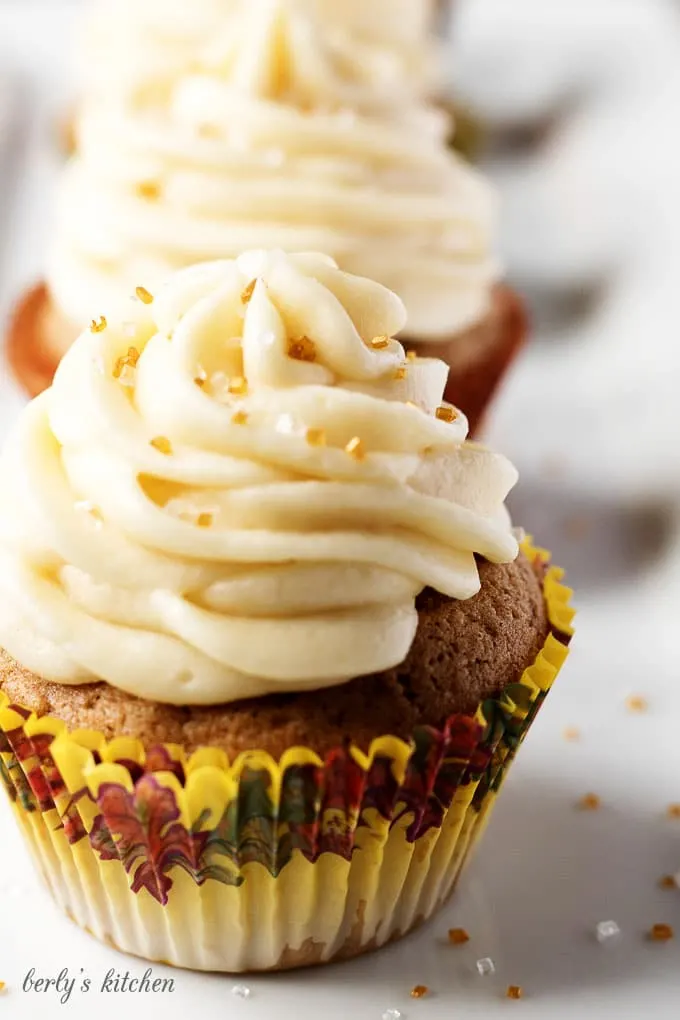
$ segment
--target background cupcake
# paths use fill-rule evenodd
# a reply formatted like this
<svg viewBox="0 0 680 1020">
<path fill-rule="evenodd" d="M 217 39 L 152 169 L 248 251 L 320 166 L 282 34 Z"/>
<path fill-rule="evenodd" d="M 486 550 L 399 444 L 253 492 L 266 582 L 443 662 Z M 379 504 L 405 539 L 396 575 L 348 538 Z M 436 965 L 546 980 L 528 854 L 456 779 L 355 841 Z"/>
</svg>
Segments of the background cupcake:
<svg viewBox="0 0 680 1020">
<path fill-rule="evenodd" d="M 441 399 L 447 366 L 431 359 L 406 360 L 403 346 L 390 338 L 405 325 L 402 302 L 379 285 L 342 273 L 324 256 L 251 252 L 236 259 L 183 270 L 154 296 L 142 287 L 119 319 L 98 318 L 68 353 L 51 388 L 22 414 L 3 458 L 0 630 L 0 746 L 5 784 L 54 896 L 81 924 L 125 950 L 197 969 L 274 969 L 325 961 L 374 949 L 426 919 L 449 894 L 487 817 L 505 772 L 564 660 L 572 622 L 566 594 L 545 555 L 526 545 L 521 556 L 503 502 L 517 475 L 507 460 L 465 440 L 467 420 Z"/>
<path fill-rule="evenodd" d="M 140 278 L 153 284 L 171 270 L 201 259 L 235 255 L 246 246 L 327 251 L 346 270 L 375 278 L 402 295 L 409 311 L 409 341 L 428 344 L 452 366 L 449 396 L 463 406 L 474 428 L 490 395 L 525 334 L 524 322 L 518 302 L 498 284 L 500 272 L 494 252 L 495 202 L 489 186 L 448 147 L 449 117 L 429 101 L 437 47 L 428 4 L 404 4 L 402 18 L 355 4 L 340 9 L 310 0 L 226 4 L 224 0 L 192 8 L 189 46 L 184 38 L 186 11 L 142 4 L 130 29 L 130 4 L 107 17 L 108 6 L 97 11 L 86 50 L 98 68 L 78 119 L 78 153 L 66 171 L 59 196 L 57 232 L 50 260 L 47 289 L 34 294 L 16 323 L 15 347 L 42 352 L 40 374 L 44 377 L 68 346 L 78 323 L 106 309 Z"/>
</svg>

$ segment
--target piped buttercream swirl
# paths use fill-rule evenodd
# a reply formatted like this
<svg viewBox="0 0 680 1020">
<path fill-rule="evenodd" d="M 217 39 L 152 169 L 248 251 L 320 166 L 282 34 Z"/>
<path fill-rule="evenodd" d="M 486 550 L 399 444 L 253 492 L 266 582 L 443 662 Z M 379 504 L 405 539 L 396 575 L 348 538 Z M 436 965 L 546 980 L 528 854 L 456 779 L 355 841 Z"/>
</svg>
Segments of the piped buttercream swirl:
<svg viewBox="0 0 680 1020">
<path fill-rule="evenodd" d="M 204 264 L 178 272 L 154 296 L 141 289 L 117 318 L 95 320 L 63 360 L 52 388 L 25 409 L 4 452 L 0 512 L 0 644 L 28 668 L 51 680 L 71 685 L 100 679 L 138 696 L 176 704 L 213 704 L 271 692 L 324 687 L 399 664 L 408 652 L 417 624 L 415 597 L 427 585 L 454 598 L 469 598 L 480 588 L 475 553 L 499 563 L 514 559 L 518 549 L 503 502 L 517 475 L 505 459 L 466 441 L 466 418 L 441 402 L 448 369 L 438 360 L 408 358 L 394 335 L 405 326 L 402 301 L 380 285 L 343 273 L 325 256 L 254 251 L 233 260 Z"/>
</svg>

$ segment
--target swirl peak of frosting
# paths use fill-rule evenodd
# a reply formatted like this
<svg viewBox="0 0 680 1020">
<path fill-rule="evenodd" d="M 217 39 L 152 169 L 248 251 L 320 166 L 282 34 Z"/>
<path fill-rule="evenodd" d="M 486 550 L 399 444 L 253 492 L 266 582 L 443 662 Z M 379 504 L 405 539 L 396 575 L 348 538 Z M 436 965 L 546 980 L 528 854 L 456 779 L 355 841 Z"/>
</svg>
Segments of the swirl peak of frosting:
<svg viewBox="0 0 680 1020">
<path fill-rule="evenodd" d="M 499 563 L 514 559 L 518 549 L 503 502 L 517 475 L 507 460 L 466 441 L 465 417 L 441 401 L 448 369 L 436 359 L 409 359 L 394 335 L 405 325 L 403 302 L 380 285 L 342 272 L 325 256 L 251 250 L 235 260 L 204 264 L 180 271 L 153 295 L 141 288 L 120 315 L 95 320 L 65 356 L 52 388 L 25 410 L 6 449 L 0 516 L 0 644 L 27 667 L 50 679 L 71 684 L 102 679 L 135 695 L 178 704 L 211 704 L 278 691 L 324 687 L 394 666 L 405 658 L 417 627 L 416 596 L 427 585 L 455 598 L 469 598 L 480 588 L 475 553 Z"/>
</svg>

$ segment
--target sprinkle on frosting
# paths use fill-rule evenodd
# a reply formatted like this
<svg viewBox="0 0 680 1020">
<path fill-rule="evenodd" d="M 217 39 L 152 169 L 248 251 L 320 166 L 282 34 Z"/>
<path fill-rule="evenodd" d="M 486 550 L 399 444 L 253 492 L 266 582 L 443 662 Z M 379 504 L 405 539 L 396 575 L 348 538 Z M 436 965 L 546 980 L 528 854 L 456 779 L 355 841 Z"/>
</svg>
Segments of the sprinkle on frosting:
<svg viewBox="0 0 680 1020">
<path fill-rule="evenodd" d="M 437 408 L 435 413 L 437 419 L 449 423 L 454 422 L 457 416 L 456 412 L 451 406 L 443 405 Z"/>
<path fill-rule="evenodd" d="M 306 437 L 307 441 L 311 446 L 320 447 L 325 446 L 327 442 L 327 439 L 325 430 L 321 428 L 308 428 L 306 432 Z"/>
<path fill-rule="evenodd" d="M 394 376 L 395 381 L 403 381 L 406 377 L 406 366 L 401 366 L 396 369 Z"/>
<path fill-rule="evenodd" d="M 154 300 L 153 296 L 145 287 L 141 286 L 137 286 L 135 292 L 136 296 L 143 304 L 148 305 L 152 304 Z"/>
<path fill-rule="evenodd" d="M 241 294 L 241 303 L 246 306 L 250 301 L 254 292 L 255 288 L 257 284 L 257 280 L 253 279 L 244 289 Z"/>
<path fill-rule="evenodd" d="M 327 257 L 251 250 L 238 258 L 183 269 L 158 288 L 152 306 L 124 302 L 124 313 L 103 333 L 84 332 L 65 357 L 52 387 L 21 413 L 3 461 L 3 482 L 16 498 L 0 502 L 0 643 L 17 661 L 55 683 L 80 684 L 101 680 L 138 697 L 180 705 L 215 705 L 247 697 L 328 687 L 398 666 L 408 654 L 417 628 L 416 598 L 427 587 L 455 600 L 471 598 L 480 589 L 477 555 L 497 564 L 514 560 L 519 548 L 503 503 L 517 476 L 508 460 L 466 440 L 467 422 L 461 414 L 450 425 L 438 419 L 447 370 L 437 359 L 418 359 L 398 386 L 393 375 L 406 359 L 398 339 L 372 350 L 365 337 L 397 337 L 405 327 L 404 307 L 397 297 L 378 284 L 343 273 Z M 289 343 L 314 336 L 315 361 L 288 358 Z M 137 325 L 135 346 L 122 355 L 120 323 L 132 316 Z M 87 499 L 102 514 L 101 530 L 73 503 Z M 244 307 L 240 296 L 253 279 L 264 281 Z M 201 365 L 210 381 L 199 393 L 194 383 Z M 130 400 L 119 394 L 123 371 Z M 118 370 L 100 373 L 99 363 Z"/>
<path fill-rule="evenodd" d="M 125 355 L 118 358 L 114 366 L 113 375 L 115 379 L 121 379 L 124 375 L 126 369 L 135 369 L 139 361 L 140 353 L 137 348 L 131 346 Z"/>
<path fill-rule="evenodd" d="M 242 376 L 235 376 L 228 382 L 228 391 L 231 395 L 238 396 L 243 396 L 247 394 L 248 390 L 248 384 L 246 379 Z"/>
<path fill-rule="evenodd" d="M 137 192 L 140 197 L 148 201 L 155 201 L 159 199 L 161 194 L 161 187 L 157 181 L 150 180 L 140 181 L 137 187 Z"/>
<path fill-rule="evenodd" d="M 317 352 L 315 343 L 308 336 L 302 336 L 288 341 L 288 356 L 292 359 L 299 361 L 312 363 L 316 361 Z"/>
<path fill-rule="evenodd" d="M 386 349 L 389 345 L 390 341 L 389 337 L 385 336 L 380 336 L 372 339 L 370 343 L 371 347 L 375 350 L 381 350 Z"/>
<path fill-rule="evenodd" d="M 164 455 L 168 456 L 173 453 L 171 441 L 166 437 L 157 437 L 152 439 L 150 445 Z"/>
<path fill-rule="evenodd" d="M 355 436 L 345 445 L 345 452 L 356 460 L 363 460 L 366 455 L 365 446 L 360 437 Z"/>
<path fill-rule="evenodd" d="M 98 320 L 92 319 L 90 326 L 90 331 L 95 334 L 103 332 L 107 327 L 107 319 L 102 315 Z"/>
</svg>

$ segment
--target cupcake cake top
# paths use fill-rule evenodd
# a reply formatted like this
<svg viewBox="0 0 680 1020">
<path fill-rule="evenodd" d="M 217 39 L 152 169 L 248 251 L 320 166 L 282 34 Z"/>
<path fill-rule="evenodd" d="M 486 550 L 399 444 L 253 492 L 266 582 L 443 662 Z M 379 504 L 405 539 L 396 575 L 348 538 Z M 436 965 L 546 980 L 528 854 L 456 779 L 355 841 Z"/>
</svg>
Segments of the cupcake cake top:
<svg viewBox="0 0 680 1020">
<path fill-rule="evenodd" d="M 475 553 L 495 563 L 512 561 L 519 550 L 503 502 L 517 475 L 509 461 L 465 440 L 468 423 L 452 406 L 440 403 L 448 369 L 438 360 L 409 358 L 395 336 L 406 324 L 402 301 L 380 285 L 342 272 L 324 255 L 251 251 L 234 260 L 203 264 L 179 272 L 154 294 L 141 287 L 119 317 L 95 319 L 63 360 L 52 388 L 25 409 L 4 451 L 0 519 L 0 645 L 31 671 L 60 683 L 77 684 L 99 679 L 135 695 L 172 704 L 214 704 L 273 692 L 321 688 L 392 667 L 404 660 L 416 632 L 416 595 L 426 586 L 457 599 L 468 599 L 480 589 Z"/>
<path fill-rule="evenodd" d="M 103 79 L 85 95 L 79 123 L 78 153 L 65 174 L 58 204 L 57 233 L 48 282 L 60 311 L 76 322 L 111 306 L 119 294 L 142 278 L 153 287 L 173 270 L 200 260 L 234 256 L 251 247 L 279 247 L 291 251 L 319 250 L 331 254 L 344 270 L 376 279 L 404 297 L 413 338 L 448 338 L 484 317 L 499 269 L 492 251 L 496 204 L 488 185 L 446 145 L 450 126 L 446 115 L 427 101 L 429 85 L 421 72 L 433 45 L 426 4 L 388 0 L 378 4 L 321 0 L 203 0 L 197 5 L 170 4 L 167 18 L 158 18 L 159 4 L 144 0 L 134 7 L 138 21 L 118 48 L 106 35 L 106 18 L 96 22 L 102 39 L 85 47 L 101 63 Z M 177 43 L 186 20 L 193 25 L 190 46 Z"/>
</svg>

